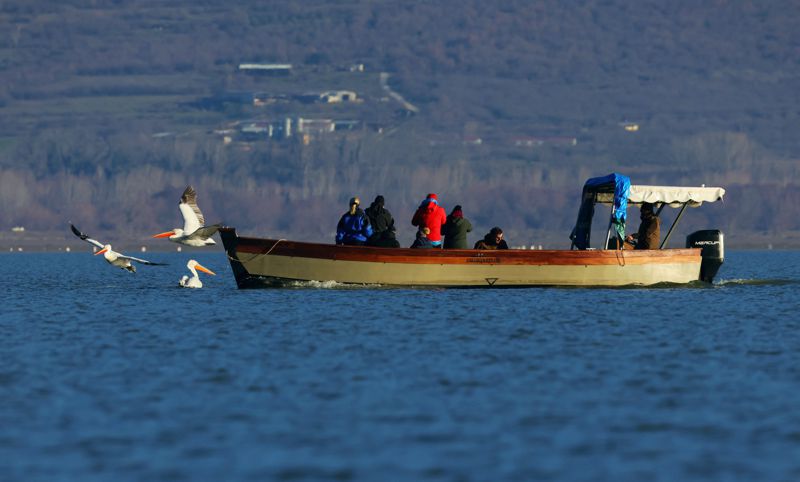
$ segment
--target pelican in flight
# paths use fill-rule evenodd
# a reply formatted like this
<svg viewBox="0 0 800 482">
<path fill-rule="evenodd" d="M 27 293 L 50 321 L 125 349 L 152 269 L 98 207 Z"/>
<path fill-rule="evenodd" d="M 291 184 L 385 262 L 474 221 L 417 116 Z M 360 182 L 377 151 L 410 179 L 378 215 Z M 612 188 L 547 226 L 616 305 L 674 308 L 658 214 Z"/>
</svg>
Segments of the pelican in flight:
<svg viewBox="0 0 800 482">
<path fill-rule="evenodd" d="M 132 262 L 135 262 L 147 265 L 166 265 L 163 263 L 156 263 L 135 257 L 127 256 L 117 252 L 113 251 L 110 244 L 104 244 L 79 231 L 74 225 L 70 224 L 72 232 L 81 239 L 101 249 L 94 254 L 98 255 L 102 254 L 107 262 L 112 265 L 135 274 L 136 269 Z"/>
<path fill-rule="evenodd" d="M 153 238 L 163 238 L 168 237 L 170 241 L 189 246 L 197 247 L 215 245 L 215 241 L 210 237 L 217 232 L 220 226 L 219 224 L 208 226 L 204 225 L 204 217 L 196 202 L 197 193 L 192 186 L 188 186 L 183 193 L 179 204 L 179 208 L 184 219 L 184 225 L 183 229 L 177 228 L 169 231 L 154 235 Z"/>
<path fill-rule="evenodd" d="M 179 281 L 179 286 L 187 288 L 202 288 L 203 285 L 196 270 L 204 272 L 211 275 L 215 275 L 215 273 L 207 268 L 201 265 L 196 260 L 192 259 L 187 263 L 187 267 L 192 274 L 191 277 L 184 275 Z"/>
</svg>

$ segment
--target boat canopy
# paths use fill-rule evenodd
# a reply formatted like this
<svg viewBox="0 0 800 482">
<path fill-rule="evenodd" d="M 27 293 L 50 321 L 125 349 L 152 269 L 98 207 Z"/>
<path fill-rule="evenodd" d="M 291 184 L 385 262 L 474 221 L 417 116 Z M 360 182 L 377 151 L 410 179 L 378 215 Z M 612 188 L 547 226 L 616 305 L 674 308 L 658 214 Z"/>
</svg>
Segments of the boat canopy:
<svg viewBox="0 0 800 482">
<path fill-rule="evenodd" d="M 631 185 L 627 198 L 627 202 L 636 205 L 644 203 L 659 204 L 664 204 L 674 207 L 680 207 L 685 204 L 691 207 L 697 207 L 706 202 L 715 202 L 723 199 L 726 189 L 718 187 L 688 187 L 666 186 L 636 185 Z M 613 192 L 605 192 L 598 189 L 596 203 L 610 204 L 614 201 L 615 207 L 619 204 Z"/>
<path fill-rule="evenodd" d="M 609 231 L 613 227 L 622 240 L 624 237 L 627 214 L 627 204 L 631 187 L 629 177 L 617 173 L 613 173 L 606 176 L 588 179 L 584 185 L 582 192 L 581 204 L 575 227 L 570 236 L 573 247 L 582 250 L 589 248 L 592 221 L 595 205 L 599 196 L 603 196 L 609 204 L 613 203 Z"/>
<path fill-rule="evenodd" d="M 606 239 L 607 244 L 613 231 L 620 241 L 625 238 L 626 213 L 628 204 L 639 205 L 643 203 L 650 203 L 662 207 L 667 206 L 683 208 L 678 216 L 662 244 L 664 246 L 675 225 L 686 207 L 697 207 L 706 202 L 715 202 L 723 199 L 725 189 L 718 187 L 691 187 L 631 185 L 628 177 L 617 173 L 613 173 L 603 177 L 591 178 L 584 184 L 579 212 L 575 227 L 570 236 L 572 247 L 580 250 L 589 248 L 591 227 L 595 204 L 613 204 Z"/>
</svg>

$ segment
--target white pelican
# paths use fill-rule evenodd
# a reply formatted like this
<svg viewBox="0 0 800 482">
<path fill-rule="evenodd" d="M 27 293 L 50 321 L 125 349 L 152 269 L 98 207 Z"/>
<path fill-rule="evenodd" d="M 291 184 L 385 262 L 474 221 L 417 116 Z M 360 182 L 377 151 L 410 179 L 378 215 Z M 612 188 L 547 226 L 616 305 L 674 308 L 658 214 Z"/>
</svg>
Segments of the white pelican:
<svg viewBox="0 0 800 482">
<path fill-rule="evenodd" d="M 187 267 L 193 275 L 191 277 L 184 275 L 179 281 L 179 286 L 187 288 L 202 288 L 203 285 L 196 270 L 199 270 L 211 275 L 215 275 L 215 273 L 201 265 L 196 260 L 192 259 L 187 263 Z"/>
<path fill-rule="evenodd" d="M 79 231 L 74 225 L 70 224 L 72 232 L 81 239 L 99 248 L 95 255 L 103 254 L 106 261 L 110 264 L 135 274 L 136 269 L 132 261 L 147 265 L 166 265 L 163 263 L 155 263 L 142 259 L 124 255 L 120 253 L 113 251 L 110 244 L 104 244 L 91 238 L 87 235 Z"/>
<path fill-rule="evenodd" d="M 197 193 L 192 186 L 188 186 L 183 193 L 179 204 L 179 208 L 184 219 L 184 225 L 183 229 L 178 228 L 162 233 L 154 235 L 153 238 L 161 238 L 168 237 L 170 241 L 185 245 L 194 247 L 216 245 L 215 241 L 210 237 L 217 232 L 220 226 L 219 224 L 208 226 L 204 226 L 204 217 L 196 202 Z"/>
</svg>

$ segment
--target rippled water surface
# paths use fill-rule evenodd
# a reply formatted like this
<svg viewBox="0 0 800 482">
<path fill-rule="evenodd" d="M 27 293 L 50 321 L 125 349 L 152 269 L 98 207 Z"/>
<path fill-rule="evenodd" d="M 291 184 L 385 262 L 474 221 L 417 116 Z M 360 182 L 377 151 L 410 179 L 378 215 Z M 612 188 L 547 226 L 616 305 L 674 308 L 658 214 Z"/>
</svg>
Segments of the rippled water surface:
<svg viewBox="0 0 800 482">
<path fill-rule="evenodd" d="M 194 257 L 219 275 L 202 277 L 206 285 L 201 291 L 177 288 L 188 255 L 148 253 L 150 259 L 171 263 L 163 267 L 143 267 L 133 276 L 89 254 L 0 254 L 0 290 L 4 302 L 0 318 L 0 480 L 146 480 L 150 481 L 325 480 L 578 480 L 699 480 L 800 481 L 800 252 L 730 252 L 714 287 L 639 289 L 586 289 L 438 290 L 348 289 L 323 284 L 295 289 L 238 291 L 222 253 L 205 253 Z"/>
</svg>

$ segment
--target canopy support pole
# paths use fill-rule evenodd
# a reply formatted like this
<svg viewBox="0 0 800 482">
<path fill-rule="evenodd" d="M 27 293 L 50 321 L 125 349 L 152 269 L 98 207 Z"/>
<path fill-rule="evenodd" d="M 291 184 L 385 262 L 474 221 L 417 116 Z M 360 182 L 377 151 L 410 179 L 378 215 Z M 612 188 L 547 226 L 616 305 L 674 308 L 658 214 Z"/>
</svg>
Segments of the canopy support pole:
<svg viewBox="0 0 800 482">
<path fill-rule="evenodd" d="M 675 220 L 672 224 L 660 246 L 659 249 L 664 249 L 675 227 L 678 223 L 682 216 L 685 210 L 689 203 L 683 203 L 682 207 L 677 216 Z"/>
<path fill-rule="evenodd" d="M 612 203 L 611 211 L 611 215 L 609 221 L 606 238 L 605 241 L 603 249 L 608 249 L 608 248 L 613 221 L 615 212 L 615 208 L 613 204 Z"/>
</svg>

